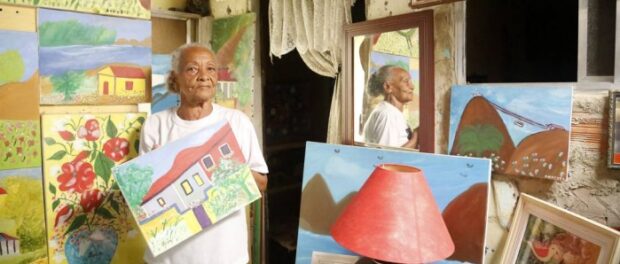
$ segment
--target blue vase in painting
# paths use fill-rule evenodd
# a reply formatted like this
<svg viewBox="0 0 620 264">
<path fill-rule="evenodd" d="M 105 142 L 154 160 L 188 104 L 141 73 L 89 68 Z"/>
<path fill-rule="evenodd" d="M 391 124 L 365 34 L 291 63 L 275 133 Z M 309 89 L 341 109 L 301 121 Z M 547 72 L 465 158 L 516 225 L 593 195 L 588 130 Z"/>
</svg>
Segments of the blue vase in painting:
<svg viewBox="0 0 620 264">
<path fill-rule="evenodd" d="M 118 237 L 114 229 L 107 227 L 95 227 L 91 230 L 85 229 L 80 229 L 72 231 L 67 237 L 65 248 L 65 252 L 66 258 L 69 264 L 109 264 L 114 256 L 118 242 Z"/>
</svg>

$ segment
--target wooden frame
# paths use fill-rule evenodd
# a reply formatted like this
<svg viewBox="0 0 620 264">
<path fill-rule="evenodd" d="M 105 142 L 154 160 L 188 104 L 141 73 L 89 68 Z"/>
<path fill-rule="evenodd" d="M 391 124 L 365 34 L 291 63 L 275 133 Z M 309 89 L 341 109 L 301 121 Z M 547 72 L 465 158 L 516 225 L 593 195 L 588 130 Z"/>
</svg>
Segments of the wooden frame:
<svg viewBox="0 0 620 264">
<path fill-rule="evenodd" d="M 620 99 L 620 91 L 609 90 L 609 128 L 608 132 L 609 136 L 608 141 L 608 168 L 620 169 L 620 125 L 615 125 L 620 122 L 620 117 L 617 113 L 620 109 L 618 109 L 618 102 Z M 619 150 L 615 150 L 617 147 Z"/>
<path fill-rule="evenodd" d="M 620 233 L 608 227 L 524 193 L 521 193 L 506 243 L 503 252 L 501 263 L 520 263 L 528 258 L 534 258 L 542 261 L 555 260 L 559 263 L 565 258 L 572 258 L 579 263 L 611 264 L 620 262 Z M 570 244 L 572 251 L 565 246 Z M 524 236 L 530 236 L 526 240 Z"/>
<path fill-rule="evenodd" d="M 342 138 L 344 144 L 357 145 L 367 145 L 367 144 L 355 141 L 354 136 L 355 131 L 354 124 L 354 93 L 356 89 L 364 89 L 353 87 L 353 81 L 354 75 L 353 71 L 354 49 L 353 37 L 358 36 L 419 27 L 419 67 L 420 71 L 419 76 L 420 95 L 419 104 L 419 150 L 425 152 L 434 152 L 434 133 L 435 113 L 434 108 L 435 104 L 434 93 L 434 45 L 433 22 L 433 10 L 427 10 L 425 11 L 389 17 L 375 20 L 345 25 L 345 38 L 344 85 L 342 94 L 343 108 L 343 117 L 344 123 L 342 130 Z"/>
</svg>

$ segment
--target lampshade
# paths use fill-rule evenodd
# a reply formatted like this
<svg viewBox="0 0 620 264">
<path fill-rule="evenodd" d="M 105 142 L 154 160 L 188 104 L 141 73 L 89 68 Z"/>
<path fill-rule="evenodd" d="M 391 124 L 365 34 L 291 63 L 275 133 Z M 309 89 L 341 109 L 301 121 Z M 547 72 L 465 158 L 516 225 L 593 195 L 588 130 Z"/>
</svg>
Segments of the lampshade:
<svg viewBox="0 0 620 264">
<path fill-rule="evenodd" d="M 332 226 L 331 233 L 333 238 L 342 246 L 360 255 L 383 261 L 402 263 L 423 263 L 435 261 L 447 258 L 454 252 L 454 244 L 446 227 L 441 214 L 422 171 L 415 167 L 393 164 L 383 164 L 377 166 L 358 193 L 351 201 Z"/>
</svg>

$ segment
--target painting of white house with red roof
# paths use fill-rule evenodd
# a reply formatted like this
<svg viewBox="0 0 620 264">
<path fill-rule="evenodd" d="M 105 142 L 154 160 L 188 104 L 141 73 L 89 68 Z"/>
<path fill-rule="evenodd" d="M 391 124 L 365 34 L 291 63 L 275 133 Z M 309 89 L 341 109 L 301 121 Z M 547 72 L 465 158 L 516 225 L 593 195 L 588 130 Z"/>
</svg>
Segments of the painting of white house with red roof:
<svg viewBox="0 0 620 264">
<path fill-rule="evenodd" d="M 214 224 L 220 220 L 260 198 L 260 194 L 231 128 L 227 122 L 223 121 L 216 125 L 196 132 L 123 164 L 113 168 L 113 174 L 152 253 L 156 256 Z"/>
</svg>

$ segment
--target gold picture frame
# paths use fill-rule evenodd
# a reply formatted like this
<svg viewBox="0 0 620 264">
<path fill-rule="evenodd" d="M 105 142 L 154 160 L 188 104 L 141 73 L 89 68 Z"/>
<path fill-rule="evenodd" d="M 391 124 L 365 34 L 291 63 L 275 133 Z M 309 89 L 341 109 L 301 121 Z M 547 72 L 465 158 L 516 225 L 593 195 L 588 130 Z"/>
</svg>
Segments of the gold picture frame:
<svg viewBox="0 0 620 264">
<path fill-rule="evenodd" d="M 613 264 L 620 263 L 620 232 L 582 216 L 556 206 L 527 194 L 521 192 L 508 237 L 503 252 L 501 263 L 537 263 L 536 259 L 543 263 L 553 260 L 557 263 L 569 263 L 569 259 L 575 263 Z"/>
</svg>

